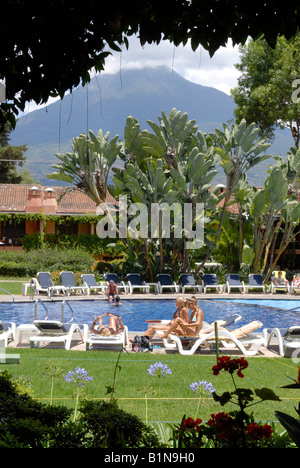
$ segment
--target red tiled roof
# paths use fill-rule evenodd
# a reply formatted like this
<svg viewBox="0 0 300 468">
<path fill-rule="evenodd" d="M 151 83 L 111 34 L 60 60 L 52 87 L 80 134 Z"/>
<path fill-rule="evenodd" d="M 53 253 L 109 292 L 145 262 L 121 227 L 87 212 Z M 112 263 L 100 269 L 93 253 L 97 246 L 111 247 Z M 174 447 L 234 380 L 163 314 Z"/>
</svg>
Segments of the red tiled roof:
<svg viewBox="0 0 300 468">
<path fill-rule="evenodd" d="M 0 212 L 13 213 L 21 213 L 25 211 L 28 195 L 28 191 L 32 188 L 32 184 L 0 184 Z M 96 214 L 96 204 L 87 195 L 76 189 L 66 193 L 58 204 L 57 210 L 57 214 Z M 56 193 L 56 198 L 58 199 L 66 189 L 66 187 L 56 186 L 58 187 L 51 187 Z M 116 201 L 109 193 L 105 202 L 109 203 L 116 204 Z M 39 185 L 38 185 L 37 188 L 46 189 Z"/>
</svg>

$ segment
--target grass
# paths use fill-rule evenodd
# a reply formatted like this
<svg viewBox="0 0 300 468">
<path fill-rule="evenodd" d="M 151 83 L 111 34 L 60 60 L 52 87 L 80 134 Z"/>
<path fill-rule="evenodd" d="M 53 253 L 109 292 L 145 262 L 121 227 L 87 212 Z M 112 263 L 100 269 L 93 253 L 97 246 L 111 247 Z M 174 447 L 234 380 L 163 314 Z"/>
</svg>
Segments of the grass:
<svg viewBox="0 0 300 468">
<path fill-rule="evenodd" d="M 11 278 L 7 278 L 4 282 L 2 278 L 0 278 L 0 287 L 11 294 L 16 295 L 21 295 L 22 289 L 22 283 L 25 282 L 29 282 L 29 280 L 24 278 L 17 278 L 19 279 Z M 0 295 L 5 295 L 6 293 L 0 289 Z"/>
<path fill-rule="evenodd" d="M 154 355 L 149 353 L 121 353 L 116 374 L 116 388 L 115 395 L 121 408 L 138 416 L 143 420 L 154 421 L 180 422 L 184 415 L 195 417 L 198 401 L 189 386 L 193 382 L 204 380 L 212 383 L 218 394 L 228 391 L 233 391 L 231 376 L 223 370 L 219 376 L 213 376 L 212 367 L 216 362 L 215 356 Z M 49 404 L 51 383 L 49 378 L 43 377 L 46 367 L 55 365 L 61 368 L 64 375 L 78 367 L 84 368 L 94 380 L 86 383 L 86 390 L 93 399 L 110 398 L 105 389 L 112 385 L 114 373 L 119 353 L 100 351 L 68 351 L 57 349 L 17 349 L 8 348 L 7 353 L 20 353 L 20 364 L 0 364 L 0 370 L 7 369 L 12 376 L 28 376 L 32 383 L 33 397 Z M 288 358 L 268 358 L 254 357 L 248 358 L 249 366 L 244 372 L 244 379 L 236 378 L 236 386 L 253 389 L 267 387 L 272 389 L 282 400 L 281 402 L 265 401 L 251 408 L 257 421 L 277 421 L 273 413 L 277 410 L 296 416 L 294 408 L 300 399 L 299 391 L 279 388 L 291 382 L 288 377 L 297 378 L 298 365 Z M 73 387 L 60 376 L 55 379 L 53 400 L 53 404 L 74 407 L 72 396 Z M 198 416 L 205 421 L 210 418 L 210 414 L 237 409 L 232 403 L 222 407 L 211 398 L 203 398 Z M 171 369 L 172 375 L 160 378 L 147 374 L 148 366 L 160 360 Z M 152 389 L 153 394 L 149 391 L 147 401 L 147 415 L 145 396 L 142 387 Z"/>
</svg>

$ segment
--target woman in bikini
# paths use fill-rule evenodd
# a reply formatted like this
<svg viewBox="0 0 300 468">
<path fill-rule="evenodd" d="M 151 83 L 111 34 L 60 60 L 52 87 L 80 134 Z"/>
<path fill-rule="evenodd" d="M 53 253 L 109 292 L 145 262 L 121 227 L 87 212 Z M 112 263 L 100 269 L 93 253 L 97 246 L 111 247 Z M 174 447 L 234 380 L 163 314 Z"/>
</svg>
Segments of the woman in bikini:
<svg viewBox="0 0 300 468">
<path fill-rule="evenodd" d="M 186 300 L 184 297 L 180 296 L 176 298 L 176 310 L 173 315 L 173 319 L 169 323 L 165 323 L 151 324 L 143 335 L 148 337 L 149 339 L 153 338 L 156 332 L 159 331 L 164 331 L 168 330 L 171 325 L 180 317 L 182 318 L 182 321 L 187 322 L 188 320 L 188 311 L 187 307 Z"/>
<path fill-rule="evenodd" d="M 165 333 L 161 338 L 168 338 L 169 334 L 173 332 L 179 335 L 188 336 L 192 337 L 195 336 L 199 336 L 200 331 L 202 327 L 204 316 L 203 311 L 199 308 L 196 297 L 192 295 L 192 297 L 186 300 L 188 307 L 191 311 L 190 317 L 186 321 L 183 317 L 178 317 L 172 321 L 172 322 Z"/>
</svg>

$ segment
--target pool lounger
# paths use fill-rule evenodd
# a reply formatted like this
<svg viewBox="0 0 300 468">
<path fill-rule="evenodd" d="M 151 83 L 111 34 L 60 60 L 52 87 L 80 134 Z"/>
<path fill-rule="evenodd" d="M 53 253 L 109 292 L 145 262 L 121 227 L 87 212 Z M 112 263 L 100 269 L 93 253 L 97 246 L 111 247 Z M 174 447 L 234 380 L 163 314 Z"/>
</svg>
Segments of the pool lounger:
<svg viewBox="0 0 300 468">
<path fill-rule="evenodd" d="M 88 327 L 86 324 L 68 323 L 62 323 L 58 321 L 42 320 L 36 320 L 32 323 L 38 330 L 38 334 L 34 335 L 29 338 L 30 346 L 33 347 L 35 343 L 39 344 L 43 342 L 49 342 L 47 343 L 56 342 L 63 342 L 65 346 L 65 349 L 69 350 L 71 346 L 71 343 L 74 333 L 78 331 L 80 333 L 82 341 L 84 341 L 87 334 Z M 83 334 L 82 332 L 80 327 L 83 327 Z"/>
<path fill-rule="evenodd" d="M 218 339 L 225 348 L 237 347 L 245 356 L 252 356 L 258 354 L 259 348 L 265 344 L 265 338 L 260 335 L 253 335 L 251 332 L 262 326 L 262 323 L 258 321 L 254 321 L 236 330 L 230 331 L 224 328 L 220 328 L 218 331 Z M 216 341 L 216 335 L 215 331 L 205 333 L 197 337 L 184 337 L 170 334 L 168 338 L 172 342 L 169 343 L 168 339 L 164 338 L 163 341 L 165 348 L 174 348 L 174 341 L 180 354 L 185 355 L 193 355 L 200 346 L 208 341 Z M 193 344 L 189 349 L 185 349 L 183 343 L 190 340 Z M 251 345 L 251 349 L 247 348 Z"/>
</svg>

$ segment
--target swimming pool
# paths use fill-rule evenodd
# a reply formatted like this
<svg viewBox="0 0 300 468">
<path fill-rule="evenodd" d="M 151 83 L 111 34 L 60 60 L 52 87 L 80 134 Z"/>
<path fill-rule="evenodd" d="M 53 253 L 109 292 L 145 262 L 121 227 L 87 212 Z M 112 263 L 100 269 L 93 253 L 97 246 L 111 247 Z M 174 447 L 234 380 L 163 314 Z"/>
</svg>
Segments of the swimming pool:
<svg viewBox="0 0 300 468">
<path fill-rule="evenodd" d="M 90 325 L 95 317 L 105 312 L 113 312 L 121 316 L 123 323 L 128 326 L 129 331 L 145 331 L 147 327 L 146 319 L 170 319 L 175 311 L 175 299 L 134 299 L 122 299 L 122 306 L 115 306 L 104 300 L 74 300 L 62 302 L 44 302 L 38 301 L 36 310 L 37 318 L 44 319 L 46 314 L 50 320 L 62 320 L 62 305 L 63 303 L 63 318 L 65 322 L 69 321 L 74 313 L 74 321 L 80 323 L 86 323 Z M 210 323 L 218 319 L 225 319 L 237 312 L 243 318 L 237 323 L 241 326 L 254 320 L 259 320 L 263 323 L 263 327 L 286 327 L 300 324 L 300 300 L 281 300 L 237 299 L 201 299 L 197 302 L 204 313 L 204 320 Z M 35 306 L 33 302 L 21 302 L 13 304 L 0 302 L 0 321 L 14 321 L 17 325 L 21 324 L 32 323 L 35 317 Z"/>
</svg>

